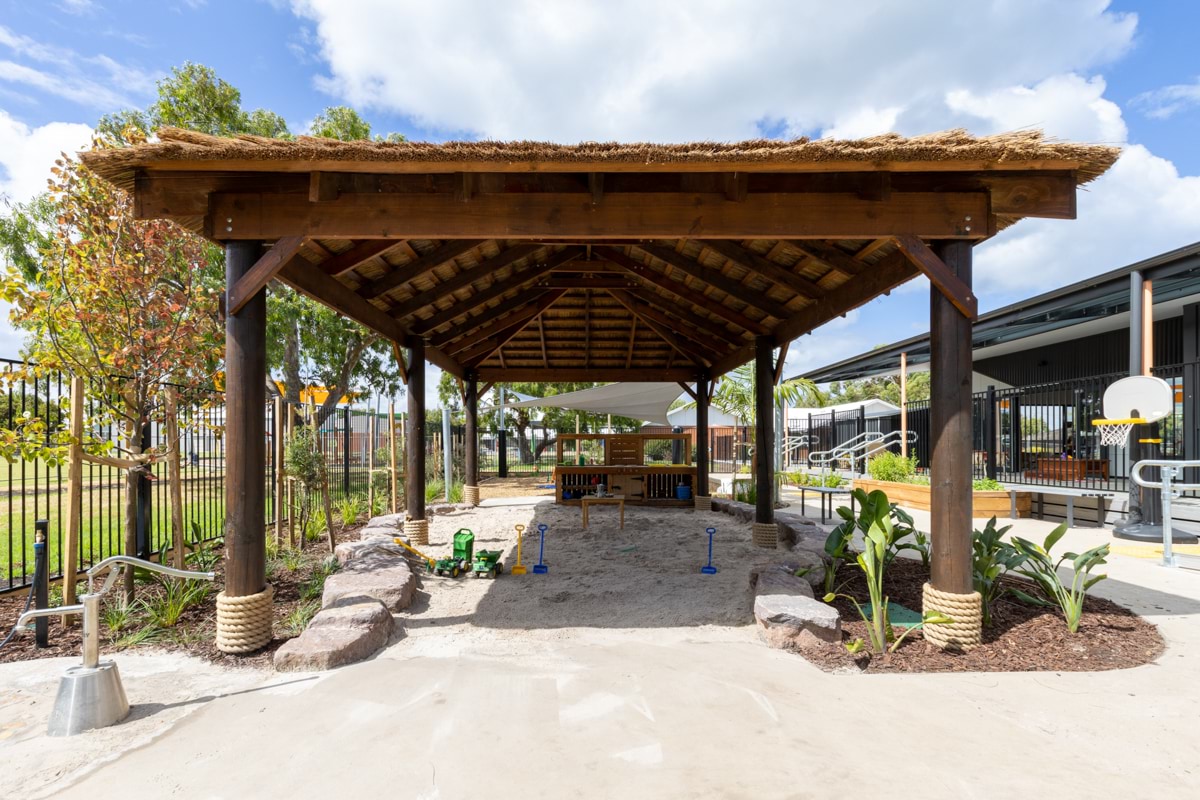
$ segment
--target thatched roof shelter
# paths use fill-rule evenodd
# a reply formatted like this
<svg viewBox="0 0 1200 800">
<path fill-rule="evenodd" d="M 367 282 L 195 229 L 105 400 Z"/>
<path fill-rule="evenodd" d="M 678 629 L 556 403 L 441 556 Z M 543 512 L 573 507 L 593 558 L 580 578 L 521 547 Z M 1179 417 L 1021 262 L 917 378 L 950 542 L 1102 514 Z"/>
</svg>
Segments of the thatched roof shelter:
<svg viewBox="0 0 1200 800">
<path fill-rule="evenodd" d="M 894 235 L 981 240 L 1025 216 L 1074 217 L 1075 188 L 1101 175 L 1117 158 L 1116 148 L 1050 141 L 1034 130 L 976 138 L 960 130 L 909 138 L 889 134 L 856 141 L 758 140 L 736 143 L 651 144 L 502 142 L 346 142 L 323 139 L 222 138 L 167 128 L 150 144 L 83 153 L 84 162 L 107 180 L 134 193 L 142 217 L 169 217 L 212 240 L 303 238 L 277 265 L 277 276 L 399 342 L 418 335 L 430 343 L 430 360 L 460 375 L 472 369 L 483 379 L 686 379 L 701 368 L 715 375 L 751 358 L 754 335 L 770 334 L 782 344 L 917 275 L 921 265 L 898 249 Z"/>
</svg>

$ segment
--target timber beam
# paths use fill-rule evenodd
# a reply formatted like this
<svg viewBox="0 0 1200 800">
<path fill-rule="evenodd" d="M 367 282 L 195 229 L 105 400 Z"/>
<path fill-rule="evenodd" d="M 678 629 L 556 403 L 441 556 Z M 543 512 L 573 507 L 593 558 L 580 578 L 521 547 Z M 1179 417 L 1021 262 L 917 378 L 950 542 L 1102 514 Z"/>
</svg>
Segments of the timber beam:
<svg viewBox="0 0 1200 800">
<path fill-rule="evenodd" d="M 250 269 L 240 276 L 235 285 L 231 288 L 226 306 L 226 315 L 231 316 L 238 314 L 244 306 L 261 292 L 272 279 L 290 262 L 296 259 L 303 260 L 298 254 L 304 242 L 303 237 L 289 236 L 278 239 L 273 247 L 257 259 Z"/>
<path fill-rule="evenodd" d="M 671 247 L 649 244 L 637 244 L 636 249 L 640 250 L 697 280 L 723 292 L 736 300 L 757 308 L 770 316 L 780 320 L 786 319 L 791 313 L 784 304 L 770 298 L 762 291 L 754 289 L 732 278 L 726 276 L 717 269 L 707 266 L 684 255 Z"/>
<path fill-rule="evenodd" d="M 977 299 L 970 286 L 962 280 L 919 238 L 910 235 L 896 237 L 897 247 L 915 266 L 928 276 L 931 283 L 966 317 L 970 320 L 976 319 L 978 315 Z"/>
<path fill-rule="evenodd" d="M 769 330 L 765 324 L 751 319 L 741 312 L 730 308 L 724 304 L 711 298 L 679 281 L 673 279 L 628 256 L 615 248 L 603 247 L 596 248 L 596 252 L 629 272 L 645 283 L 664 290 L 716 316 L 726 320 L 749 332 L 760 335 L 764 334 Z"/>
<path fill-rule="evenodd" d="M 401 243 L 394 240 L 379 239 L 360 242 L 355 244 L 347 250 L 332 256 L 320 264 L 321 269 L 327 274 L 333 277 L 338 277 L 374 259 L 381 257 L 384 253 Z"/>
<path fill-rule="evenodd" d="M 718 240 L 704 240 L 699 243 L 712 250 L 726 259 L 760 275 L 770 281 L 786 287 L 810 299 L 820 299 L 826 293 L 816 282 L 795 273 L 786 267 L 768 259 L 732 241 Z"/>
<path fill-rule="evenodd" d="M 626 369 L 622 367 L 556 367 L 549 370 L 539 367 L 523 367 L 481 366 L 477 369 L 481 380 L 503 382 L 548 382 L 553 381 L 634 382 L 692 381 L 705 370 L 701 365 L 666 368 L 638 368 Z"/>
<path fill-rule="evenodd" d="M 380 334 L 384 338 L 411 348 L 416 337 L 399 322 L 340 282 L 326 275 L 317 267 L 306 262 L 302 264 L 292 260 L 277 273 L 279 279 L 297 291 Z M 431 347 L 425 352 L 428 360 L 456 377 L 463 377 L 462 366 L 437 348 Z"/>
<path fill-rule="evenodd" d="M 498 316 L 469 335 L 461 337 L 446 346 L 459 360 L 466 364 L 473 359 L 460 355 L 467 351 L 476 359 L 480 358 L 478 353 L 473 352 L 476 346 L 499 340 L 502 334 L 508 332 L 501 343 L 506 343 L 522 329 L 561 297 L 564 291 L 545 292 L 532 303 L 515 311 L 505 308 L 503 316 Z M 494 345 L 485 355 L 497 349 L 500 345 Z"/>
<path fill-rule="evenodd" d="M 713 321 L 695 314 L 686 308 L 674 303 L 666 306 L 674 320 L 654 304 L 663 305 L 664 298 L 656 294 L 639 291 L 609 290 L 609 293 L 631 312 L 645 320 L 654 321 L 672 330 L 677 330 L 716 353 L 726 352 L 730 349 L 744 344 L 744 338 L 729 333 L 727 329 Z"/>
<path fill-rule="evenodd" d="M 209 214 L 210 235 L 219 240 L 272 239 L 293 234 L 317 238 L 508 239 L 544 237 L 601 237 L 674 239 L 683 236 L 725 239 L 781 238 L 868 239 L 912 233 L 927 239 L 983 239 L 991 235 L 989 193 L 983 192 L 892 192 L 888 199 L 874 202 L 849 193 L 750 193 L 743 202 L 729 202 L 724 193 L 656 192 L 616 194 L 607 192 L 602 203 L 580 202 L 579 194 L 551 193 L 511 194 L 481 193 L 470 200 L 468 212 L 454 194 L 344 194 L 329 202 L 311 203 L 307 194 L 224 193 L 210 195 Z"/>
<path fill-rule="evenodd" d="M 819 327 L 829 321 L 858 307 L 908 281 L 921 272 L 901 253 L 897 252 L 886 257 L 854 280 L 845 283 L 830 291 L 823 302 L 806 306 L 776 328 L 774 335 L 776 343 L 788 342 Z M 754 344 L 741 347 L 713 364 L 712 373 L 714 378 L 755 358 Z"/>
<path fill-rule="evenodd" d="M 521 244 L 504 250 L 499 254 L 457 274 L 427 291 L 414 293 L 413 297 L 400 303 L 390 310 L 397 319 L 407 317 L 422 309 L 430 307 L 447 296 L 471 286 L 475 283 L 489 277 L 496 271 L 508 266 L 521 259 L 532 255 L 545 246 L 537 244 Z"/>
<path fill-rule="evenodd" d="M 478 245 L 483 244 L 484 240 L 474 239 L 461 239 L 447 242 L 412 262 L 397 267 L 391 272 L 361 288 L 359 293 L 366 299 L 373 299 L 389 291 L 424 275 L 464 254 Z"/>
</svg>

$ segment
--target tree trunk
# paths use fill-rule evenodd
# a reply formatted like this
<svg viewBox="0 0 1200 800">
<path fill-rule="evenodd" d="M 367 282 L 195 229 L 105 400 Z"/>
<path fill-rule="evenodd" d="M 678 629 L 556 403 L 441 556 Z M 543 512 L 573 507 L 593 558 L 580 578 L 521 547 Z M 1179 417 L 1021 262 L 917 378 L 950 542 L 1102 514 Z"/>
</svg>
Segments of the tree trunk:
<svg viewBox="0 0 1200 800">
<path fill-rule="evenodd" d="M 139 469 L 125 469 L 124 536 L 124 554 L 131 557 L 137 557 L 137 503 L 139 487 Z M 132 456 L 141 455 L 141 414 L 136 401 L 138 392 L 130 385 L 125 392 L 127 449 Z M 134 569 L 127 567 L 123 575 L 123 587 L 124 601 L 127 606 L 134 601 Z"/>
</svg>

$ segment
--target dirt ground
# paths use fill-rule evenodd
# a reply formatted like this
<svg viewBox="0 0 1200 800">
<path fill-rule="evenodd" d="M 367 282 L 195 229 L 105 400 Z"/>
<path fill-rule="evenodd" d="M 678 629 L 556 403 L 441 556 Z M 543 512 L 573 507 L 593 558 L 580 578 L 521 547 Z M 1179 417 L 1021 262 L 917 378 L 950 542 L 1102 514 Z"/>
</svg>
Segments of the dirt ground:
<svg viewBox="0 0 1200 800">
<path fill-rule="evenodd" d="M 499 478 L 495 477 L 482 479 L 480 483 L 480 490 L 481 500 L 496 498 L 538 496 L 553 497 L 554 493 L 553 489 L 541 488 L 554 480 L 542 475 L 522 475 L 505 478 Z"/>
</svg>

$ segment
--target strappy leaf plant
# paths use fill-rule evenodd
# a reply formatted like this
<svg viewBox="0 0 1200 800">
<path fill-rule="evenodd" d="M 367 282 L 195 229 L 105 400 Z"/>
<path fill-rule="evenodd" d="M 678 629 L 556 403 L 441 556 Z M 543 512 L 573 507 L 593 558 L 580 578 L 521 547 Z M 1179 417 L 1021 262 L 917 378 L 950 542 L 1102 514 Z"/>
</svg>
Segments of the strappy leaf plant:
<svg viewBox="0 0 1200 800">
<path fill-rule="evenodd" d="M 1105 544 L 1080 553 L 1066 552 L 1055 560 L 1050 551 L 1066 532 L 1068 526 L 1064 523 L 1054 529 L 1046 538 L 1041 546 L 1019 537 L 1013 537 L 1013 547 L 1026 559 L 1024 567 L 1016 571 L 1031 579 L 1044 597 L 1038 598 L 1014 588 L 1013 593 L 1027 602 L 1045 605 L 1057 605 L 1063 612 L 1070 633 L 1078 632 L 1087 591 L 1098 582 L 1106 578 L 1108 574 L 1089 575 L 1094 568 L 1106 564 L 1110 545 Z M 1064 583 L 1059 570 L 1065 562 L 1070 562 L 1073 572 L 1069 585 Z"/>
</svg>

